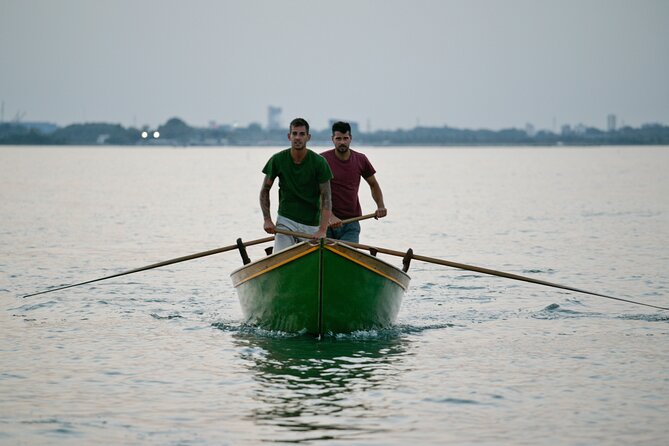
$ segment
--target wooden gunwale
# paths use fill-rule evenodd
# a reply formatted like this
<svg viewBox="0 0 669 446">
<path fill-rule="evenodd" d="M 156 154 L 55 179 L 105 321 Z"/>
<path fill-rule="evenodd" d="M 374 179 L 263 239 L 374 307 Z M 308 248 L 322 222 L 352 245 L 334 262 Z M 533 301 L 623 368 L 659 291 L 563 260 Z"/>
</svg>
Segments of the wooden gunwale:
<svg viewBox="0 0 669 446">
<path fill-rule="evenodd" d="M 325 246 L 326 249 L 375 273 L 397 284 L 405 291 L 408 289 L 410 278 L 406 273 L 391 265 L 375 257 L 357 250 L 348 246 L 344 242 Z"/>
<path fill-rule="evenodd" d="M 292 250 L 282 251 L 272 256 L 267 257 L 252 263 L 236 270 L 231 273 L 231 277 L 233 281 L 233 286 L 236 287 L 252 279 L 306 255 L 318 249 L 318 245 L 314 246 L 309 244 L 305 244 Z"/>
<path fill-rule="evenodd" d="M 377 274 L 397 284 L 406 291 L 410 282 L 410 278 L 407 274 L 395 267 L 375 257 L 360 251 L 345 244 L 327 239 L 333 243 L 324 244 L 324 248 Z M 281 266 L 311 253 L 320 248 L 319 246 L 306 243 L 298 248 L 290 249 L 262 259 L 240 268 L 232 273 L 233 286 L 236 287 L 244 283 Z"/>
</svg>

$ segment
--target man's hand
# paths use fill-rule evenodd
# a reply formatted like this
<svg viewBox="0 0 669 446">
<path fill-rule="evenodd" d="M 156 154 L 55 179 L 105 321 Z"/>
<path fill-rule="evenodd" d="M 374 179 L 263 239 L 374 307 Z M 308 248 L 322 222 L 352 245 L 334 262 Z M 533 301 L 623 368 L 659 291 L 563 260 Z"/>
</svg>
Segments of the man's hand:
<svg viewBox="0 0 669 446">
<path fill-rule="evenodd" d="M 265 219 L 263 228 L 267 233 L 271 234 L 275 234 L 276 232 L 276 228 L 274 224 L 271 219 Z"/>
<path fill-rule="evenodd" d="M 379 207 L 375 212 L 375 217 L 373 218 L 378 219 L 384 217 L 387 215 L 387 209 L 384 207 Z"/>
<path fill-rule="evenodd" d="M 317 240 L 320 239 L 325 238 L 327 233 L 327 229 L 325 228 L 319 228 L 319 230 L 315 233 L 312 236 L 312 238 Z"/>
<path fill-rule="evenodd" d="M 337 228 L 342 226 L 342 222 L 341 219 L 340 219 L 333 214 L 332 214 L 329 220 L 329 227 L 333 228 Z"/>
</svg>

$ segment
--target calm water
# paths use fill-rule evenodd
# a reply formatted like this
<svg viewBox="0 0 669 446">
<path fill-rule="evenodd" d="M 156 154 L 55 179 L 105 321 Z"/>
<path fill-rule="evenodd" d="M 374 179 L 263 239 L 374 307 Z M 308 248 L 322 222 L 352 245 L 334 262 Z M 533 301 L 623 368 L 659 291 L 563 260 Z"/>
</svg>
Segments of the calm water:
<svg viewBox="0 0 669 446">
<path fill-rule="evenodd" d="M 22 295 L 53 286 L 92 279 L 176 257 L 264 237 L 257 200 L 263 163 L 278 148 L 0 148 L 0 444 L 78 444 L 245 445 L 271 443 L 334 445 L 476 444 L 549 445 L 666 444 L 669 422 L 669 312 L 413 261 L 411 269 L 412 282 L 394 329 L 315 339 L 257 331 L 244 326 L 229 273 L 242 264 L 237 253 L 230 252 L 95 284 L 24 299 Z M 669 305 L 669 147 L 619 148 L 364 148 L 376 167 L 389 210 L 387 219 L 364 221 L 361 242 L 501 270 L 663 306 Z M 374 211 L 368 187 L 362 184 L 363 212 Z M 248 248 L 252 259 L 262 255 L 262 245 Z M 383 257 L 398 266 L 402 259 Z"/>
</svg>

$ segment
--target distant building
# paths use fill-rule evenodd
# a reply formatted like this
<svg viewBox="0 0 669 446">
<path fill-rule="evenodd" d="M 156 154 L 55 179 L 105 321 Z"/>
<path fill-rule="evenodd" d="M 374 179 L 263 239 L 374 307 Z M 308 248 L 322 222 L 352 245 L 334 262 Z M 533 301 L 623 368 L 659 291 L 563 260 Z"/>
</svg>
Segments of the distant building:
<svg viewBox="0 0 669 446">
<path fill-rule="evenodd" d="M 584 135 L 587 129 L 586 126 L 581 123 L 580 123 L 574 127 L 574 133 L 578 135 Z"/>
<path fill-rule="evenodd" d="M 282 110 L 280 107 L 268 106 L 268 119 L 267 130 L 277 130 L 281 128 L 281 118 L 280 120 Z"/>
<path fill-rule="evenodd" d="M 607 117 L 607 131 L 612 132 L 616 131 L 616 115 L 614 114 L 609 114 Z"/>
<path fill-rule="evenodd" d="M 570 135 L 572 132 L 571 126 L 567 124 L 561 126 L 561 134 L 564 135 Z"/>
<path fill-rule="evenodd" d="M 534 126 L 530 123 L 527 123 L 525 127 L 525 131 L 528 136 L 530 137 L 534 137 L 536 134 L 536 130 Z"/>
</svg>

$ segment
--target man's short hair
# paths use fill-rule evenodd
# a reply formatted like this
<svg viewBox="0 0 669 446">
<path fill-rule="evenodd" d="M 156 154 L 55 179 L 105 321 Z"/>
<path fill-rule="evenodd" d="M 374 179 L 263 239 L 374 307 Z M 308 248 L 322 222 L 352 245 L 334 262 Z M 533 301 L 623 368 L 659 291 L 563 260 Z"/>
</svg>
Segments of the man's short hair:
<svg viewBox="0 0 669 446">
<path fill-rule="evenodd" d="M 351 127 L 349 123 L 341 121 L 337 121 L 339 122 L 335 122 L 332 126 L 332 135 L 334 136 L 335 131 L 336 132 L 347 133 L 351 134 Z"/>
<path fill-rule="evenodd" d="M 308 135 L 309 133 L 309 125 L 307 121 L 305 119 L 301 118 L 296 118 L 291 121 L 290 125 L 289 130 L 291 130 L 295 127 L 299 127 L 304 126 L 306 129 Z"/>
</svg>

